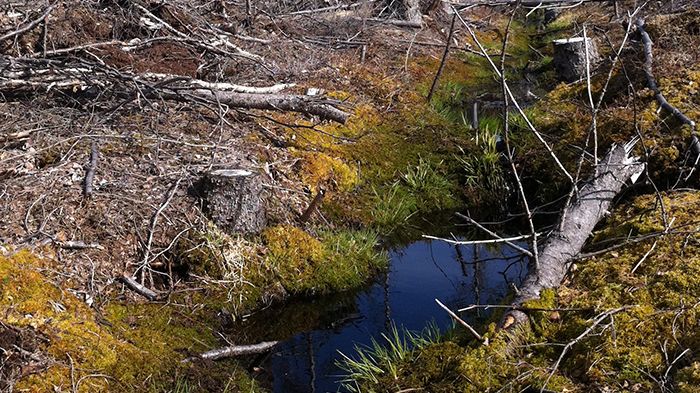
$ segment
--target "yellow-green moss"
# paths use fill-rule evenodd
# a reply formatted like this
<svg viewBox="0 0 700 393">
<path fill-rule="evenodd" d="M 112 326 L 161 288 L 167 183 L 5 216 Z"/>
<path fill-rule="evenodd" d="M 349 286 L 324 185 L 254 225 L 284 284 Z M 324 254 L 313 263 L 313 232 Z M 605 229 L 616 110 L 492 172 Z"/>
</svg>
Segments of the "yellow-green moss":
<svg viewBox="0 0 700 393">
<path fill-rule="evenodd" d="M 49 340 L 41 349 L 41 355 L 51 359 L 48 369 L 29 376 L 19 381 L 15 387 L 17 391 L 45 392 L 70 391 L 74 386 L 77 392 L 159 392 L 171 390 L 175 385 L 175 375 L 197 366 L 181 364 L 179 360 L 219 345 L 212 330 L 213 320 L 179 313 L 174 308 L 151 304 L 126 304 L 113 301 L 97 313 L 72 294 L 60 288 L 40 271 L 51 266 L 53 262 L 39 259 L 24 251 L 7 258 L 0 256 L 0 311 L 3 316 L 3 322 L 20 327 L 32 326 Z M 246 379 L 246 375 L 238 375 L 226 370 L 226 365 L 217 365 L 210 369 L 210 375 L 198 377 L 223 383 L 229 378 Z M 203 391 L 198 388 L 189 391 Z"/>
<path fill-rule="evenodd" d="M 337 291 L 342 291 L 358 287 L 379 269 L 386 266 L 387 258 L 385 253 L 376 249 L 377 238 L 374 233 L 366 231 L 320 231 L 318 240 L 300 228 L 289 226 L 278 226 L 266 229 L 263 236 L 268 249 L 267 256 L 267 265 L 270 266 L 279 281 L 286 290 L 294 294 L 322 294 Z"/>
</svg>

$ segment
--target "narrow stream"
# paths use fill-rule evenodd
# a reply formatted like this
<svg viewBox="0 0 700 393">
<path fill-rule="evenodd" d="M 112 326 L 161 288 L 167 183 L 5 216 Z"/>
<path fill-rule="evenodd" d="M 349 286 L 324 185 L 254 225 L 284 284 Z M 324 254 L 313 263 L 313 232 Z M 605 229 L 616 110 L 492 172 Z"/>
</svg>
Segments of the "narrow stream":
<svg viewBox="0 0 700 393">
<path fill-rule="evenodd" d="M 453 309 L 473 304 L 499 303 L 513 282 L 518 285 L 525 276 L 527 260 L 508 247 L 462 246 L 457 247 L 443 242 L 418 241 L 403 249 L 391 252 L 391 269 L 363 291 L 327 299 L 306 300 L 285 305 L 282 309 L 268 310 L 252 317 L 243 324 L 243 329 L 268 330 L 267 334 L 290 337 L 264 360 L 263 369 L 271 375 L 273 391 L 277 393 L 314 392 L 312 393 L 339 392 L 341 373 L 335 363 L 340 358 L 339 351 L 353 357 L 355 345 L 370 345 L 372 337 L 381 342 L 381 334 L 390 331 L 392 323 L 410 330 L 420 331 L 433 321 L 443 330 L 452 326 L 452 322 L 446 313 L 433 301 L 436 297 Z M 269 319 L 275 319 L 277 326 L 276 332 L 269 331 Z"/>
</svg>

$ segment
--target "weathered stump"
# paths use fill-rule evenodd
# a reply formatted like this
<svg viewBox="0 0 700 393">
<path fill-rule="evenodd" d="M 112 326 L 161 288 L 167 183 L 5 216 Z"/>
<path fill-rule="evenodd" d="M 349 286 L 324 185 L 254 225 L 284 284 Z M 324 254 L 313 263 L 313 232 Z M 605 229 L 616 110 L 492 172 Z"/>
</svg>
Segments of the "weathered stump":
<svg viewBox="0 0 700 393">
<path fill-rule="evenodd" d="M 261 176 L 248 170 L 236 169 L 222 169 L 207 173 L 202 180 L 201 187 L 201 196 L 203 197 L 205 214 L 221 229 L 229 233 L 256 233 L 262 230 L 266 225 L 266 205 L 263 193 L 263 185 Z"/>
<path fill-rule="evenodd" d="M 559 10 L 558 10 L 554 8 L 549 8 L 544 11 L 543 20 L 545 26 L 548 25 L 557 19 L 559 15 Z"/>
<path fill-rule="evenodd" d="M 582 37 L 573 37 L 575 38 L 563 39 L 553 41 L 554 49 L 554 56 L 553 60 L 556 71 L 560 79 L 567 82 L 574 82 L 582 79 L 586 77 L 586 45 L 588 48 L 588 57 L 591 69 L 599 62 L 600 58 L 595 41 L 590 38 L 585 39 Z"/>
</svg>

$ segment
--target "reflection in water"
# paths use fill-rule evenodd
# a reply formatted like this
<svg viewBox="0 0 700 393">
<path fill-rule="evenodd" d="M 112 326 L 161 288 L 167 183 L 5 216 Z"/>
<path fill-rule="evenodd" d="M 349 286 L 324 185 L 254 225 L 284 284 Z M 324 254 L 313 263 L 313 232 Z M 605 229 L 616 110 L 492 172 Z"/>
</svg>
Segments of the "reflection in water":
<svg viewBox="0 0 700 393">
<path fill-rule="evenodd" d="M 392 323 L 416 331 L 422 330 L 432 320 L 442 329 L 453 326 L 447 314 L 435 304 L 436 297 L 453 309 L 473 304 L 498 303 L 513 284 L 519 285 L 526 272 L 527 261 L 508 247 L 487 249 L 483 246 L 454 246 L 441 242 L 420 241 L 392 254 L 390 271 L 365 290 L 349 298 L 336 298 L 333 304 L 315 302 L 314 308 L 319 314 L 312 313 L 298 304 L 288 306 L 283 310 L 258 316 L 246 324 L 266 323 L 260 319 L 274 318 L 285 326 L 283 330 L 294 330 L 292 319 L 299 321 L 298 330 L 309 330 L 294 335 L 278 347 L 268 358 L 265 367 L 273 375 L 273 391 L 286 393 L 305 392 L 321 393 L 338 391 L 341 372 L 335 365 L 339 351 L 352 356 L 355 345 L 369 345 L 372 337 L 377 338 L 388 331 Z M 297 318 L 287 317 L 283 315 L 296 315 Z"/>
</svg>

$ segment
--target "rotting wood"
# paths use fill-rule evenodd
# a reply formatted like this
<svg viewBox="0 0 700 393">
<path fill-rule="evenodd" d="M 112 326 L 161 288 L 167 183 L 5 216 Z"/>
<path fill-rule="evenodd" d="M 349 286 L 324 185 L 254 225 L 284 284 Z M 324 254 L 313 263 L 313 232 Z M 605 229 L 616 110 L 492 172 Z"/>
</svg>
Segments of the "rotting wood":
<svg viewBox="0 0 700 393">
<path fill-rule="evenodd" d="M 597 224 L 608 212 L 614 199 L 620 192 L 628 180 L 635 181 L 644 168 L 644 164 L 628 156 L 637 141 L 636 138 L 625 145 L 614 145 L 600 163 L 598 175 L 593 177 L 578 190 L 576 198 L 564 208 L 559 222 L 556 228 L 542 245 L 539 254 L 539 262 L 537 267 L 531 266 L 512 305 L 520 306 L 530 300 L 538 299 L 543 290 L 557 288 L 563 281 L 573 262 Z M 501 322 L 501 327 L 505 329 L 527 321 L 527 315 L 520 310 L 514 309 L 506 313 Z"/>
<path fill-rule="evenodd" d="M 240 345 L 223 347 L 204 352 L 197 356 L 184 359 L 182 362 L 191 362 L 198 359 L 216 360 L 233 357 L 243 356 L 267 352 L 273 349 L 280 341 L 268 341 L 256 344 L 248 345 Z"/>
</svg>

